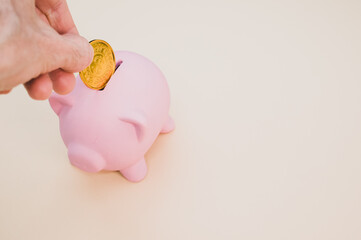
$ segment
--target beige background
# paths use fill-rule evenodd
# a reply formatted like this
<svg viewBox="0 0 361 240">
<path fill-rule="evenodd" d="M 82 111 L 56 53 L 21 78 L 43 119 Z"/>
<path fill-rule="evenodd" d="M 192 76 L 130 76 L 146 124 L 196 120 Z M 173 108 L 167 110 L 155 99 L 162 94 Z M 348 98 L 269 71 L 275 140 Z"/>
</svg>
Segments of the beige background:
<svg viewBox="0 0 361 240">
<path fill-rule="evenodd" d="M 130 50 L 143 54 L 158 64 L 168 78 L 172 96 L 171 114 L 175 119 L 177 127 L 175 132 L 160 137 L 146 156 L 150 171 L 143 183 L 130 184 L 117 173 L 86 174 L 70 165 L 58 129 L 58 120 L 47 103 L 30 100 L 22 87 L 16 88 L 10 95 L 0 96 L 0 192 L 0 239 L 249 239 L 336 239 L 361 239 L 361 20 L 361 2 L 357 0 L 297 0 L 293 1 L 241 0 L 208 1 L 196 0 L 172 1 L 167 0 L 139 1 L 102 1 L 72 0 L 69 5 L 80 32 L 88 39 L 100 38 L 108 41 L 116 49 Z"/>
</svg>

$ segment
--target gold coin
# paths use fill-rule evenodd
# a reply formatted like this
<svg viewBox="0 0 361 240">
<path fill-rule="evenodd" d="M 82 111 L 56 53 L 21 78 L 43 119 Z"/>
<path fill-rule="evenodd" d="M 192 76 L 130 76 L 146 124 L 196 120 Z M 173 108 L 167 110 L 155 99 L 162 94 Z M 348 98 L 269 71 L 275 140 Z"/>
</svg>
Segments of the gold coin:
<svg viewBox="0 0 361 240">
<path fill-rule="evenodd" d="M 80 77 L 86 86 L 92 89 L 99 90 L 104 88 L 111 77 L 114 73 L 116 64 L 115 60 L 115 56 L 113 51 L 110 45 L 106 42 L 102 40 L 91 40 L 90 43 L 94 50 L 94 55 L 92 63 L 86 68 L 79 73 Z"/>
</svg>

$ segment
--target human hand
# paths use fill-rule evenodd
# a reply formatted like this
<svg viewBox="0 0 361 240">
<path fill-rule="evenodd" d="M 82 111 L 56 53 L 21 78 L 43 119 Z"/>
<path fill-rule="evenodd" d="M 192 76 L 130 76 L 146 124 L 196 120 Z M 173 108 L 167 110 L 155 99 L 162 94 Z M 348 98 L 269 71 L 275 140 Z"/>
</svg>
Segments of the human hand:
<svg viewBox="0 0 361 240">
<path fill-rule="evenodd" d="M 82 38 L 78 33 L 65 0 L 0 0 L 0 93 L 7 93 L 14 87 L 23 83 L 30 97 L 39 100 L 47 99 L 53 90 L 60 94 L 67 94 L 74 88 L 75 82 L 74 72 L 78 72 L 84 69 L 91 63 L 93 56 L 93 49 L 86 39 Z"/>
</svg>

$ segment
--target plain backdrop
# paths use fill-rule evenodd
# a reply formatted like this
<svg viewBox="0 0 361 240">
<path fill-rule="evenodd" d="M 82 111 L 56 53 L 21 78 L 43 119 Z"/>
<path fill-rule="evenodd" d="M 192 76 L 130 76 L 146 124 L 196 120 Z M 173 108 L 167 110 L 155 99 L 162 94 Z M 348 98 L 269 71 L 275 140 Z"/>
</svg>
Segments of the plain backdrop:
<svg viewBox="0 0 361 240">
<path fill-rule="evenodd" d="M 194 239 L 355 240 L 361 239 L 361 16 L 361 2 L 357 0 L 228 0 L 218 1 L 193 0 L 173 1 L 165 0 L 141 1 L 127 0 L 111 1 L 69 0 L 69 6 L 80 33 L 88 39 L 105 39 L 114 49 L 134 51 L 152 59 L 163 71 L 169 82 L 172 100 L 170 111 L 176 122 L 176 130 L 170 134 L 160 136 L 146 156 L 149 172 L 145 180 L 136 184 L 127 182 L 119 173 L 87 174 L 70 165 L 58 128 L 58 119 L 51 109 L 47 101 L 39 102 L 31 100 L 21 85 L 0 99 L 0 239 L 78 239 L 94 240 L 99 239 Z"/>
</svg>

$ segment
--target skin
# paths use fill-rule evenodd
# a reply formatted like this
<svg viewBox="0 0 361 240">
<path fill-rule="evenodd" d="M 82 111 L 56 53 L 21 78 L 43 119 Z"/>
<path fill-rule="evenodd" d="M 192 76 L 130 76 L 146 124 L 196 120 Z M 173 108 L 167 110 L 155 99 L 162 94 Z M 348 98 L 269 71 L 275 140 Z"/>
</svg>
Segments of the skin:
<svg viewBox="0 0 361 240">
<path fill-rule="evenodd" d="M 93 58 L 93 49 L 86 39 L 80 36 L 77 30 L 67 5 L 66 0 L 0 0 L 0 94 L 10 93 L 11 89 L 20 84 L 24 85 L 30 97 L 37 100 L 43 100 L 48 99 L 53 90 L 60 94 L 66 94 L 72 91 L 75 85 L 75 78 L 73 73 L 81 71 L 89 65 Z"/>
</svg>

